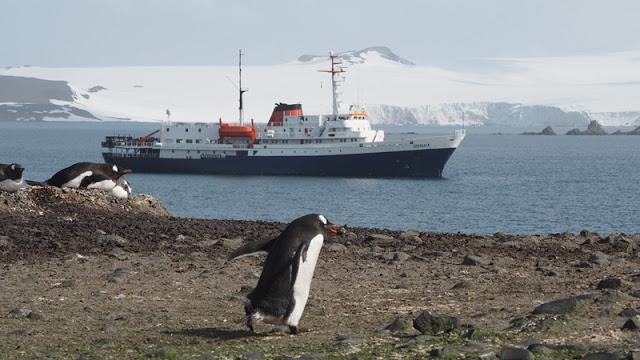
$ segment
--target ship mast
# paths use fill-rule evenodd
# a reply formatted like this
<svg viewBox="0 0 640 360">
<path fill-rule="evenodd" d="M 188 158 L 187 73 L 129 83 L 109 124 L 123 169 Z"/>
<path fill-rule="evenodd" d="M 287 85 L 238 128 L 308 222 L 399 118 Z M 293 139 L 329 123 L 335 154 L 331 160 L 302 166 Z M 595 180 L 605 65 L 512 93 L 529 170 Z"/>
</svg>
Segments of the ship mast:
<svg viewBox="0 0 640 360">
<path fill-rule="evenodd" d="M 339 56 L 334 54 L 333 52 L 330 52 L 331 68 L 330 70 L 318 70 L 321 72 L 326 72 L 331 73 L 332 77 L 332 94 L 333 116 L 338 115 L 338 103 L 339 105 L 338 96 L 338 88 L 340 79 L 338 78 L 337 74 L 346 72 L 343 67 L 337 66 L 335 65 L 340 65 L 342 62 Z"/>
<path fill-rule="evenodd" d="M 249 90 L 247 89 L 243 89 L 242 86 L 242 55 L 244 55 L 241 48 L 240 48 L 239 53 L 239 84 L 238 88 L 239 92 L 239 122 L 241 126 L 243 123 L 244 114 L 243 107 L 243 94 Z"/>
</svg>

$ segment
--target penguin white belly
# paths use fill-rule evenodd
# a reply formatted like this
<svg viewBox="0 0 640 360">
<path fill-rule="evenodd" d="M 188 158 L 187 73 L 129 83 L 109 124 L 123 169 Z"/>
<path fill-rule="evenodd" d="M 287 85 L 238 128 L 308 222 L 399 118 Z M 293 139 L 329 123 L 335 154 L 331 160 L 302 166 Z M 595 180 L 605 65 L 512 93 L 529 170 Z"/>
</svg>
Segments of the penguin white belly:
<svg viewBox="0 0 640 360">
<path fill-rule="evenodd" d="M 98 182 L 92 183 L 87 186 L 88 189 L 97 189 L 107 191 L 111 191 L 116 185 L 115 181 L 108 179 L 110 180 L 103 180 Z"/>
<path fill-rule="evenodd" d="M 16 180 L 11 179 L 7 179 L 0 181 L 0 191 L 13 192 L 17 192 L 20 188 L 23 181 L 21 177 L 20 179 Z"/>
<path fill-rule="evenodd" d="M 116 186 L 111 189 L 111 194 L 116 197 L 119 198 L 124 199 L 128 198 L 129 194 L 127 191 L 120 186 Z"/>
<path fill-rule="evenodd" d="M 322 234 L 318 234 L 310 241 L 306 255 L 306 262 L 301 256 L 296 279 L 291 279 L 294 281 L 293 292 L 293 298 L 295 301 L 294 307 L 285 322 L 288 326 L 297 326 L 302 315 L 308 299 L 311 283 L 319 254 L 323 244 L 324 238 Z"/>
<path fill-rule="evenodd" d="M 92 175 L 94 173 L 91 171 L 87 171 L 82 173 L 76 177 L 61 185 L 62 188 L 66 187 L 73 188 L 79 188 L 81 183 L 84 178 Z"/>
</svg>

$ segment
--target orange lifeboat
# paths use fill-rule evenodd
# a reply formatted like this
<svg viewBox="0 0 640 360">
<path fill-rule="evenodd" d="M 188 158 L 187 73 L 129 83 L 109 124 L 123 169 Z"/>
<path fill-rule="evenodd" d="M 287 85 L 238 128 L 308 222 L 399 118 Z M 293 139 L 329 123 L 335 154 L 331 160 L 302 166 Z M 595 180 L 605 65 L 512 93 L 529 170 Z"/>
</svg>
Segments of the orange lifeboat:
<svg viewBox="0 0 640 360">
<path fill-rule="evenodd" d="M 255 143 L 256 139 L 256 134 L 254 126 L 248 126 L 232 124 L 227 124 L 220 122 L 219 133 L 220 143 L 225 143 L 227 139 L 231 142 L 236 142 L 233 140 L 240 140 L 245 139 L 251 144 Z"/>
</svg>

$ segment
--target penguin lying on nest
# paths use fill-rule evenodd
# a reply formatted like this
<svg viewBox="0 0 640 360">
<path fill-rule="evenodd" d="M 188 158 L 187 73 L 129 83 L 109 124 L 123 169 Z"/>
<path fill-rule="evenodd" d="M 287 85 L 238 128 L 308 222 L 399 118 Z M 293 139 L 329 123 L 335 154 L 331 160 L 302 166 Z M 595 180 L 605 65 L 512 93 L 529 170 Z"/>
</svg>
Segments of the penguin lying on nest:
<svg viewBox="0 0 640 360">
<path fill-rule="evenodd" d="M 23 180 L 22 176 L 24 169 L 20 164 L 13 163 L 11 164 L 0 164 L 0 191 L 13 192 L 17 192 L 20 188 L 22 184 Z"/>
<path fill-rule="evenodd" d="M 250 243 L 235 251 L 229 256 L 229 260 L 233 260 L 247 256 L 267 254 L 263 269 L 257 285 L 253 291 L 247 295 L 245 302 L 246 324 L 253 334 L 255 323 L 259 321 L 279 325 L 287 325 L 292 334 L 299 334 L 298 325 L 306 304 L 315 267 L 324 241 L 329 232 L 334 235 L 345 230 L 339 225 L 330 223 L 323 215 L 315 214 L 309 214 L 292 221 L 278 237 L 272 240 Z"/>
<path fill-rule="evenodd" d="M 57 172 L 49 179 L 43 182 L 26 180 L 27 184 L 34 186 L 53 186 L 63 188 L 77 188 L 98 189 L 110 192 L 118 197 L 127 197 L 131 192 L 131 186 L 121 177 L 131 172 L 131 169 L 119 169 L 116 165 L 104 163 L 79 162 Z"/>
</svg>

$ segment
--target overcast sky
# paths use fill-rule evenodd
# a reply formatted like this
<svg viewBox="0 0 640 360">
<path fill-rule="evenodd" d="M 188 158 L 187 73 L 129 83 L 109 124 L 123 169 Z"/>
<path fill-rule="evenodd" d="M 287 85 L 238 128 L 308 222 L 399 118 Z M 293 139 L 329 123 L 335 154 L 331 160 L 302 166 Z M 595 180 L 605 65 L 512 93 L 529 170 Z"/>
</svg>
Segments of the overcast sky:
<svg viewBox="0 0 640 360">
<path fill-rule="evenodd" d="M 290 61 L 305 53 L 324 53 L 330 49 L 342 51 L 380 45 L 388 46 L 400 56 L 422 65 L 454 63 L 462 59 L 485 57 L 518 57 L 589 54 L 636 49 L 640 49 L 640 0 L 396 0 L 392 1 L 364 0 L 57 0 L 0 0 L 0 65 L 77 66 L 152 65 L 228 65 L 236 63 L 237 48 L 245 48 L 247 64 L 276 64 Z"/>
</svg>

